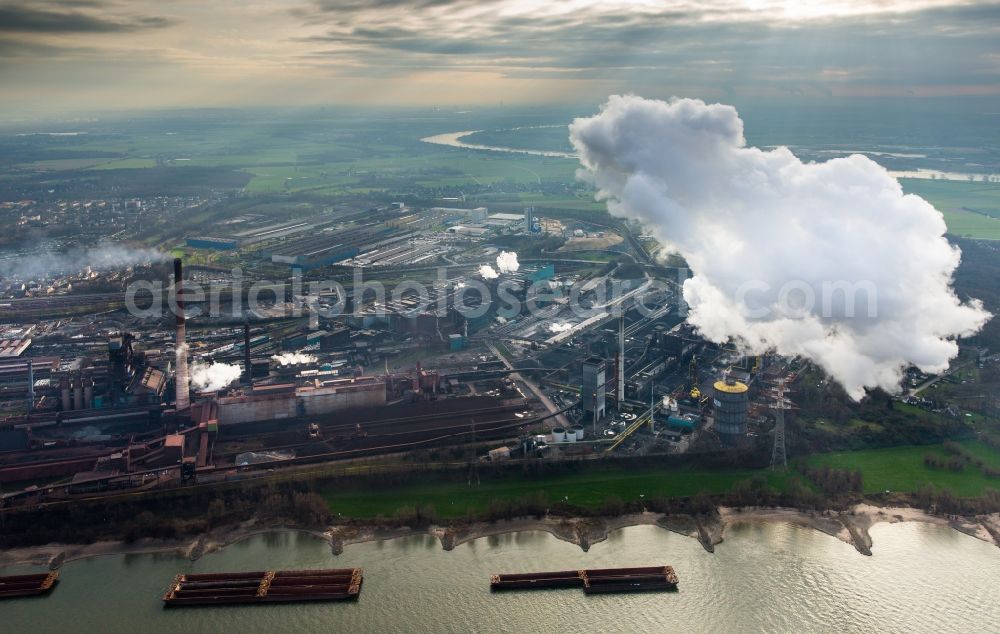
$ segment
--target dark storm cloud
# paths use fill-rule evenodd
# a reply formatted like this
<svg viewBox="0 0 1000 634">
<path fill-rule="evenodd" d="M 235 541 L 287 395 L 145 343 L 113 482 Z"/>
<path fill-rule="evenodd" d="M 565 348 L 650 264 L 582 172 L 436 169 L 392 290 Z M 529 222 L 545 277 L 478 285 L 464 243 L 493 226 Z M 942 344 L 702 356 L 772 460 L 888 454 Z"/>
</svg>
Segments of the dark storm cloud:
<svg viewBox="0 0 1000 634">
<path fill-rule="evenodd" d="M 357 28 L 346 34 L 332 33 L 328 35 L 309 38 L 305 41 L 315 41 L 345 44 L 361 47 L 367 47 L 414 53 L 425 53 L 439 55 L 461 55 L 488 54 L 497 52 L 499 42 L 488 43 L 473 39 L 461 38 L 430 38 L 417 31 L 398 28 Z"/>
<path fill-rule="evenodd" d="M 490 69 L 517 78 L 589 79 L 612 76 L 625 80 L 648 80 L 653 77 L 713 84 L 793 82 L 823 93 L 822 85 L 842 83 L 898 85 L 915 84 L 1000 83 L 1000 3 L 938 8 L 902 13 L 826 18 L 802 23 L 748 19 L 745 13 L 728 14 L 700 9 L 607 14 L 583 11 L 553 16 L 517 16 L 476 20 L 466 30 L 422 16 L 420 8 L 449 6 L 449 10 L 471 6 L 466 0 L 376 0 L 369 2 L 351 2 L 327 34 L 309 40 L 338 46 L 316 54 L 313 59 L 341 58 L 353 51 L 361 67 L 408 72 L 418 68 Z M 313 5 L 314 17 L 332 7 Z M 374 16 L 363 9 L 379 6 Z"/>
<path fill-rule="evenodd" d="M 824 4 L 785 0 L 751 3 L 741 0 L 575 0 L 571 3 L 532 3 L 525 0 L 258 0 L 246 3 L 145 0 L 0 0 L 0 77 L 18 90 L 0 91 L 0 109 L 15 107 L 29 113 L 60 96 L 76 107 L 82 97 L 97 107 L 126 100 L 135 105 L 201 101 L 228 103 L 320 100 L 426 102 L 559 101 L 630 91 L 651 94 L 739 94 L 760 89 L 779 94 L 959 94 L 1000 93 L 1000 0 L 984 3 L 967 0 L 840 0 Z M 386 90 L 401 80 L 408 90 Z"/>
<path fill-rule="evenodd" d="M 83 33 L 112 33 L 165 27 L 174 24 L 173 20 L 159 16 L 143 16 L 121 19 L 79 11 L 75 8 L 98 8 L 104 6 L 99 3 L 72 2 L 66 3 L 48 3 L 29 6 L 22 4 L 0 4 L 0 32 L 17 33 L 58 34 Z M 75 7 L 69 11 L 64 7 Z"/>
<path fill-rule="evenodd" d="M 27 41 L 22 41 L 0 37 L 0 59 L 9 58 L 25 58 L 30 59 L 40 57 L 55 57 L 69 55 L 79 55 L 87 53 L 94 53 L 96 49 L 81 47 L 73 47 L 57 46 Z"/>
<path fill-rule="evenodd" d="M 338 24 L 353 25 L 357 16 L 368 13 L 397 14 L 417 15 L 421 12 L 441 8 L 456 9 L 468 7 L 483 7 L 502 3 L 502 0 L 337 0 L 316 0 L 305 5 L 290 8 L 288 12 L 310 24 Z"/>
<path fill-rule="evenodd" d="M 38 0 L 36 4 L 59 9 L 72 8 L 84 8 L 97 9 L 102 8 L 106 9 L 111 7 L 113 0 Z M 28 3 L 19 3 L 23 5 Z"/>
<path fill-rule="evenodd" d="M 503 0 L 318 0 L 308 7 L 297 9 L 304 13 L 353 13 L 374 10 L 381 10 L 404 9 L 408 11 L 419 11 L 437 7 L 478 6 L 497 4 Z"/>
</svg>

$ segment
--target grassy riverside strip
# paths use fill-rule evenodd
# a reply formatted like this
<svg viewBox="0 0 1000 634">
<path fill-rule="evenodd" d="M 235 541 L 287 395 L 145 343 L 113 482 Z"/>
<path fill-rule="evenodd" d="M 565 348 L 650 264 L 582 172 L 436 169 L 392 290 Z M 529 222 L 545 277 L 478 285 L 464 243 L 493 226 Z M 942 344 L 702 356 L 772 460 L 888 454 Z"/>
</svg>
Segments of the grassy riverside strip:
<svg viewBox="0 0 1000 634">
<path fill-rule="evenodd" d="M 556 504 L 593 511 L 601 511 L 609 500 L 616 498 L 624 502 L 638 502 L 653 498 L 671 499 L 695 496 L 700 493 L 721 494 L 731 489 L 736 482 L 762 475 L 769 486 L 777 490 L 784 490 L 790 473 L 746 469 L 720 470 L 686 467 L 640 468 L 599 467 L 576 473 L 549 476 L 544 478 L 510 475 L 497 479 L 483 480 L 476 486 L 441 478 L 433 478 L 414 484 L 385 489 L 363 484 L 345 487 L 340 485 L 321 487 L 319 491 L 334 513 L 346 517 L 367 519 L 392 516 L 419 507 L 433 511 L 435 516 L 444 519 L 475 517 L 488 513 L 499 503 L 526 500 L 548 506 Z"/>
<path fill-rule="evenodd" d="M 589 511 L 609 510 L 608 504 L 691 497 L 701 493 L 717 496 L 731 491 L 739 482 L 760 481 L 775 493 L 788 493 L 802 487 L 812 490 L 817 488 L 795 470 L 798 462 L 813 468 L 828 468 L 862 472 L 864 494 L 915 493 L 930 485 L 961 498 L 981 496 L 990 489 L 1000 490 L 1000 479 L 987 477 L 981 470 L 970 467 L 959 473 L 929 468 L 923 461 L 928 453 L 948 457 L 941 443 L 812 455 L 795 462 L 787 472 L 764 469 L 710 469 L 686 466 L 640 467 L 636 468 L 595 466 L 580 472 L 539 478 L 511 474 L 499 479 L 482 479 L 478 486 L 434 476 L 420 482 L 386 487 L 368 484 L 321 486 L 318 491 L 330 506 L 332 512 L 342 517 L 361 518 L 392 517 L 398 513 L 406 514 L 418 507 L 442 519 L 478 516 L 496 509 L 496 503 L 531 499 L 532 504 L 564 505 Z M 986 465 L 1000 469 L 1000 452 L 978 441 L 968 440 L 958 444 L 981 458 Z"/>
<path fill-rule="evenodd" d="M 982 468 L 971 462 L 960 472 L 928 466 L 928 454 L 947 460 L 954 455 L 945 443 L 812 455 L 793 462 L 788 470 L 709 467 L 685 462 L 660 466 L 648 459 L 629 461 L 590 461 L 552 466 L 556 473 L 531 472 L 525 465 L 479 466 L 479 485 L 469 486 L 470 470 L 347 472 L 306 471 L 215 486 L 199 485 L 138 496 L 88 500 L 69 505 L 52 505 L 5 512 L 1 547 L 6 549 L 55 543 L 80 544 L 104 541 L 183 540 L 245 523 L 263 527 L 298 527 L 321 533 L 338 526 L 422 529 L 433 525 L 458 527 L 478 522 L 510 521 L 516 518 L 596 518 L 613 518 L 645 511 L 680 516 L 712 513 L 715 507 L 791 507 L 813 514 L 831 510 L 843 511 L 864 502 L 877 506 L 909 506 L 939 514 L 974 516 L 1000 512 L 1000 482 L 986 475 L 986 468 L 1000 468 L 1000 452 L 979 441 L 971 440 L 950 445 L 982 462 Z"/>
</svg>

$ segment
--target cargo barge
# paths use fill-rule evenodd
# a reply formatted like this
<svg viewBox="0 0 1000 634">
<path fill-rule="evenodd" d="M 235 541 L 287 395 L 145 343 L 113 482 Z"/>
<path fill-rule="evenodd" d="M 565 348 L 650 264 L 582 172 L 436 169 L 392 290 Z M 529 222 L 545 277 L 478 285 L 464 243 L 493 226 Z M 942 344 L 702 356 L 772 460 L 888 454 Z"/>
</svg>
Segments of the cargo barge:
<svg viewBox="0 0 1000 634">
<path fill-rule="evenodd" d="M 0 599 L 7 598 L 35 596 L 50 592 L 58 579 L 58 571 L 51 572 L 9 576 L 0 576 Z"/>
<path fill-rule="evenodd" d="M 544 589 L 574 587 L 582 588 L 586 594 L 622 592 L 663 591 L 676 590 L 678 583 L 678 578 L 673 568 L 669 566 L 645 567 L 544 572 L 530 573 L 496 574 L 491 576 L 491 591 Z"/>
<path fill-rule="evenodd" d="M 357 599 L 363 582 L 363 570 L 359 568 L 339 569 L 277 571 L 265 571 L 230 573 L 178 574 L 162 598 L 166 606 L 212 605 L 308 601 L 324 601 Z"/>
</svg>

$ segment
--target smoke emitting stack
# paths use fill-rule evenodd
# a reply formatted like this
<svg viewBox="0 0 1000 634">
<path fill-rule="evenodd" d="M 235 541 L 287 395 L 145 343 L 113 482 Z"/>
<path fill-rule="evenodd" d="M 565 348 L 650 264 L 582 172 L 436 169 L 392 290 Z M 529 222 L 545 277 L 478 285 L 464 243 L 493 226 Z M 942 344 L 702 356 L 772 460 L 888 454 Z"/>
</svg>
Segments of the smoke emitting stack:
<svg viewBox="0 0 1000 634">
<path fill-rule="evenodd" d="M 250 327 L 248 321 L 244 325 L 244 363 L 245 381 L 251 384 L 253 373 L 250 347 L 251 341 Z"/>
<path fill-rule="evenodd" d="M 174 261 L 174 280 L 176 299 L 176 339 L 175 343 L 176 369 L 175 379 L 176 387 L 176 411 L 186 410 L 190 406 L 189 383 L 185 329 L 183 276 L 181 259 L 177 257 Z"/>
</svg>

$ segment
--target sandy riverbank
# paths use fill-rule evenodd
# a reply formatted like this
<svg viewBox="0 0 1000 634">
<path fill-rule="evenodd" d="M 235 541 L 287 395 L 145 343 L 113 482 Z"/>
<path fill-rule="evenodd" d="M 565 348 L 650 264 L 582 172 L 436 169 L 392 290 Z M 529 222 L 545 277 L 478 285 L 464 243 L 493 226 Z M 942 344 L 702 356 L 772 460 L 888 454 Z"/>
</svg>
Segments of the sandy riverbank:
<svg viewBox="0 0 1000 634">
<path fill-rule="evenodd" d="M 104 541 L 87 544 L 66 544 L 54 543 L 38 546 L 16 548 L 0 551 L 0 567 L 31 565 L 56 569 L 67 563 L 85 558 L 112 555 L 171 554 L 181 558 L 195 560 L 207 554 L 261 534 L 284 531 L 304 532 L 329 542 L 329 535 L 325 531 L 302 528 L 291 528 L 275 525 L 263 525 L 250 521 L 217 529 L 190 539 L 176 540 L 143 539 L 129 543 L 122 541 Z"/>
<path fill-rule="evenodd" d="M 431 535 L 438 538 L 446 551 L 478 538 L 527 531 L 542 531 L 587 550 L 594 544 L 605 541 L 611 532 L 630 526 L 653 525 L 698 540 L 709 553 L 723 542 L 728 528 L 739 523 L 770 522 L 789 523 L 817 530 L 850 544 L 864 555 L 872 555 L 872 542 L 868 529 L 880 522 L 922 522 L 949 527 L 986 542 L 1000 546 L 1000 514 L 971 517 L 941 517 L 911 508 L 879 507 L 861 504 L 845 512 L 817 512 L 786 508 L 719 508 L 717 514 L 709 516 L 665 515 L 654 513 L 629 514 L 613 518 L 567 518 L 561 517 L 527 518 L 415 529 L 407 527 L 383 527 L 372 525 L 343 525 L 320 529 L 288 528 L 280 525 L 249 522 L 218 529 L 189 540 L 141 540 L 131 543 L 107 541 L 83 545 L 51 544 L 0 551 L 0 567 L 31 565 L 57 568 L 68 562 L 88 557 L 125 554 L 173 554 L 178 557 L 194 560 L 232 544 L 268 532 L 289 531 L 306 532 L 329 543 L 334 555 L 341 554 L 347 545 L 418 535 Z"/>
<path fill-rule="evenodd" d="M 902 522 L 922 522 L 949 527 L 988 543 L 1000 546 L 1000 513 L 969 517 L 931 515 L 922 510 L 908 507 L 879 507 L 866 504 L 859 504 L 844 512 L 814 512 L 788 508 L 750 508 L 741 510 L 723 507 L 719 508 L 719 516 L 714 525 L 713 540 L 715 544 L 723 541 L 727 527 L 742 522 L 785 522 L 816 529 L 854 546 L 862 555 L 872 555 L 872 540 L 868 529 L 881 522 L 893 523 Z"/>
</svg>

